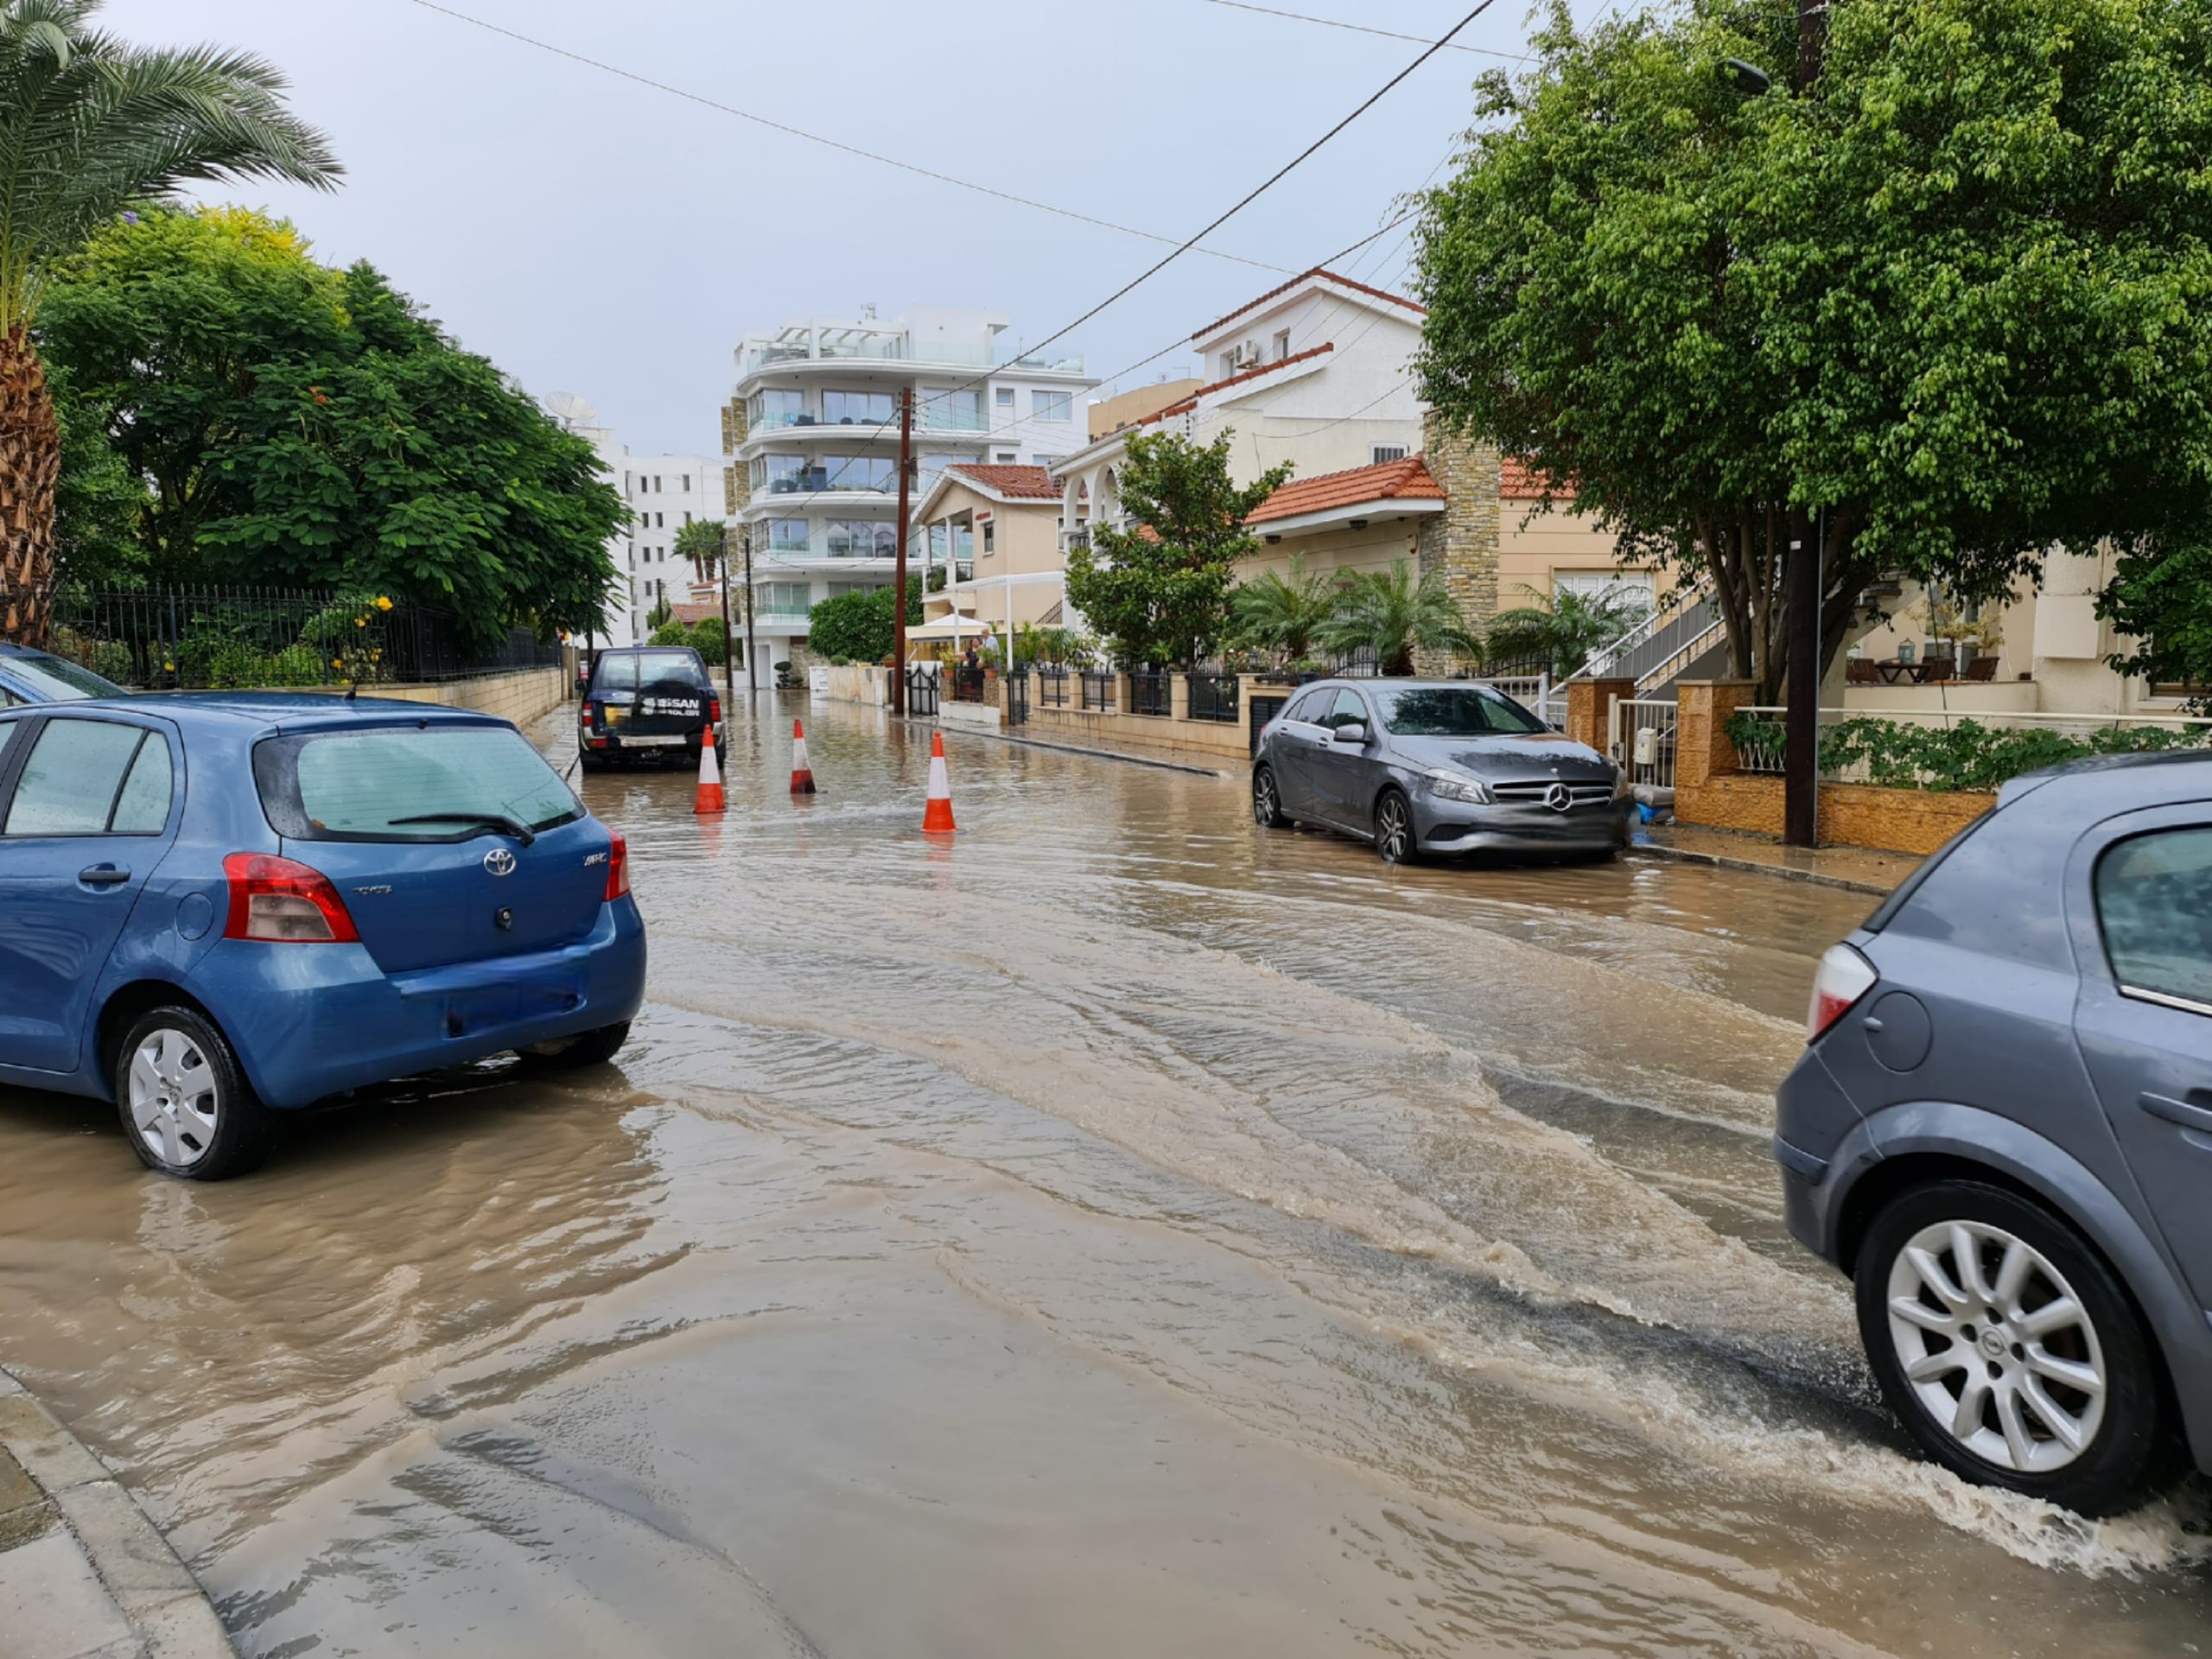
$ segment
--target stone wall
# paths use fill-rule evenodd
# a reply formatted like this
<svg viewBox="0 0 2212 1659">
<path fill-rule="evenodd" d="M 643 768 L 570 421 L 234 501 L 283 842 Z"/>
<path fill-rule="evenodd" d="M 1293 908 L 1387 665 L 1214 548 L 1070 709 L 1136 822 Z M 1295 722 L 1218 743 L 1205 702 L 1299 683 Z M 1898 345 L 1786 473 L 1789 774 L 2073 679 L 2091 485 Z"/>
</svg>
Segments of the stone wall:
<svg viewBox="0 0 2212 1659">
<path fill-rule="evenodd" d="M 549 666 L 442 683 L 378 686 L 365 690 L 362 696 L 467 709 L 503 718 L 524 727 L 560 707 L 569 696 L 574 676 L 571 669 Z"/>
<path fill-rule="evenodd" d="M 1783 828 L 1785 785 L 1780 776 L 1738 771 L 1737 753 L 1725 730 L 1729 715 L 1754 699 L 1750 681 L 1685 682 L 1678 691 L 1674 815 L 1680 823 L 1779 836 Z M 1942 792 L 1823 782 L 1818 789 L 1816 836 L 1821 842 L 1924 855 L 1932 853 L 1994 803 L 1994 795 L 1975 792 Z"/>
<path fill-rule="evenodd" d="M 1422 518 L 1415 542 L 1419 574 L 1441 570 L 1447 590 L 1469 624 L 1479 632 L 1499 611 L 1498 570 L 1502 501 L 1500 457 L 1494 447 L 1459 437 L 1431 410 L 1424 423 L 1424 453 L 1427 469 L 1446 494 L 1446 512 Z M 1425 651 L 1416 653 L 1416 669 L 1421 674 L 1448 674 L 1459 663 L 1453 652 Z"/>
</svg>

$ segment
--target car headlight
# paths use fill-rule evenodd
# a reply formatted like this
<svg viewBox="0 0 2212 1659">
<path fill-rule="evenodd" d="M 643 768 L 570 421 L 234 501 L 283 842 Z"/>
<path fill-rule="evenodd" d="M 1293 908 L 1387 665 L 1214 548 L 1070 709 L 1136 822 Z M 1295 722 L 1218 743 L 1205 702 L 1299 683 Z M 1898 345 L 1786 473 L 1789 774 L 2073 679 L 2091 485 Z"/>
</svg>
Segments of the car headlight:
<svg viewBox="0 0 2212 1659">
<path fill-rule="evenodd" d="M 1478 804 L 1488 804 L 1491 800 L 1487 788 L 1480 780 L 1459 772 L 1442 768 L 1431 769 L 1426 775 L 1432 794 L 1442 798 Z"/>
</svg>

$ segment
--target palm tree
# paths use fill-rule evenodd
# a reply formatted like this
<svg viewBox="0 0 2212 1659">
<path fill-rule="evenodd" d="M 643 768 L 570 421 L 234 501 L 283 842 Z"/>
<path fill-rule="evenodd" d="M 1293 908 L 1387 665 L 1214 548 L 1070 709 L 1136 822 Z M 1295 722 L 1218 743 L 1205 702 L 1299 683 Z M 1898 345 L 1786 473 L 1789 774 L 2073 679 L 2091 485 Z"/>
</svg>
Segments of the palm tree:
<svg viewBox="0 0 2212 1659">
<path fill-rule="evenodd" d="M 1564 680 L 1580 670 L 1594 652 L 1609 645 L 1628 632 L 1646 613 L 1647 601 L 1637 589 L 1617 586 L 1594 594 L 1558 590 L 1548 596 L 1524 587 L 1531 602 L 1495 616 L 1489 629 L 1487 658 L 1492 665 L 1541 662 L 1548 666 L 1554 680 Z"/>
<path fill-rule="evenodd" d="M 694 520 L 683 525 L 677 532 L 671 545 L 677 556 L 690 561 L 696 581 L 704 582 L 716 571 L 724 550 L 725 525 L 720 520 Z"/>
<path fill-rule="evenodd" d="M 282 75 L 259 58 L 210 47 L 142 50 L 91 27 L 102 0 L 0 0 L 0 636 L 42 644 L 50 614 L 55 489 L 60 463 L 60 429 L 30 329 L 54 264 L 82 248 L 93 232 L 134 202 L 168 198 L 194 182 L 273 177 L 327 189 L 341 174 L 322 136 L 285 110 Z"/>
<path fill-rule="evenodd" d="M 1396 676 L 1413 673 L 1414 650 L 1448 651 L 1478 656 L 1481 645 L 1450 596 L 1440 571 L 1433 569 L 1416 577 L 1412 563 L 1401 557 L 1388 570 L 1361 573 L 1346 577 L 1340 588 L 1338 609 L 1319 634 L 1323 644 L 1340 652 L 1371 649 L 1382 673 Z"/>
<path fill-rule="evenodd" d="M 1306 575 L 1302 555 L 1292 555 L 1287 575 L 1272 569 L 1233 590 L 1231 604 L 1238 631 L 1251 643 L 1278 652 L 1287 663 L 1309 657 L 1314 640 L 1337 611 L 1339 573 Z"/>
</svg>

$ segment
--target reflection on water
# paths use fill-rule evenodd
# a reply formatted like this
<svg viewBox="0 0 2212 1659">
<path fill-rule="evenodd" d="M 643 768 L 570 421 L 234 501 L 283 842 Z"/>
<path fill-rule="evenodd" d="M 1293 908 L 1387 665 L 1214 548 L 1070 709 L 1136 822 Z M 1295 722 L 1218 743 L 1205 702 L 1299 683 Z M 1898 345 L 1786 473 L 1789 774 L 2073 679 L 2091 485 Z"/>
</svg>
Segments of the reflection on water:
<svg viewBox="0 0 2212 1659">
<path fill-rule="evenodd" d="M 1763 1141 L 1813 959 L 1864 907 L 1847 894 L 1675 866 L 1390 870 L 1346 841 L 1254 830 L 1237 785 L 966 738 L 950 740 L 959 836 L 919 836 L 928 743 L 871 713 L 818 706 L 808 736 L 822 796 L 790 799 L 788 709 L 734 725 L 728 817 L 700 823 L 679 773 L 593 776 L 587 798 L 627 834 L 655 953 L 651 1005 L 619 1067 L 549 1084 L 488 1065 L 305 1119 L 262 1174 L 207 1189 L 143 1176 L 103 1108 L 0 1094 L 0 1353 L 135 1484 L 208 1583 L 245 1653 L 1203 1653 L 2166 1652 L 2196 1638 L 2206 1605 L 2195 1497 L 2097 1527 L 1968 1489 L 1908 1459 L 1871 1400 L 1843 1285 L 1783 1239 Z"/>
</svg>

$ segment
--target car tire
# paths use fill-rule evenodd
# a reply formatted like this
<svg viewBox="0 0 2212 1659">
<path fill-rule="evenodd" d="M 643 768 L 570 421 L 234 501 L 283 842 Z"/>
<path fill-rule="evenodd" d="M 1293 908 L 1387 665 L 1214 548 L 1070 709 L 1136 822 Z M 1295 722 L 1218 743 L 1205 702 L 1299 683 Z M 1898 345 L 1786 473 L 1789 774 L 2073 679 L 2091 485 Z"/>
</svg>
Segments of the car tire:
<svg viewBox="0 0 2212 1659">
<path fill-rule="evenodd" d="M 2041 1205 L 2005 1188 L 1955 1179 L 1914 1189 L 1892 1200 L 1872 1221 L 1854 1266 L 1861 1339 L 1885 1401 L 1929 1456 L 1969 1481 L 2005 1488 L 2094 1516 L 2120 1512 L 2140 1502 L 2176 1473 L 2174 1414 L 2162 1365 L 2142 1315 L 2110 1268 L 2077 1231 Z M 1971 1285 L 1958 1269 L 1961 1242 L 1974 1257 Z M 2054 1376 L 2059 1367 L 2097 1388 L 2076 1388 Z"/>
<path fill-rule="evenodd" d="M 1375 845 L 1379 856 L 1388 864 L 1409 864 L 1420 861 L 1421 856 L 1411 804 L 1402 791 L 1394 788 L 1385 790 L 1377 800 L 1375 810 Z"/>
<path fill-rule="evenodd" d="M 595 773 L 603 772 L 610 769 L 610 763 L 602 756 L 586 751 L 580 753 L 580 763 L 582 772 Z"/>
<path fill-rule="evenodd" d="M 1294 822 L 1281 809 L 1279 785 L 1271 767 L 1262 764 L 1255 769 L 1252 785 L 1253 811 L 1255 821 L 1261 828 L 1273 830 L 1290 828 Z"/>
<path fill-rule="evenodd" d="M 122 1128 L 135 1153 L 146 1166 L 173 1177 L 205 1181 L 220 1180 L 251 1171 L 264 1160 L 275 1141 L 276 1118 L 253 1093 L 226 1038 L 204 1015 L 188 1007 L 172 1005 L 153 1008 L 132 1024 L 111 1056 L 111 1075 Z"/>
<path fill-rule="evenodd" d="M 518 1051 L 524 1066 L 537 1071 L 573 1071 L 610 1062 L 626 1040 L 632 1024 L 627 1020 L 592 1030 L 572 1039 Z"/>
</svg>

